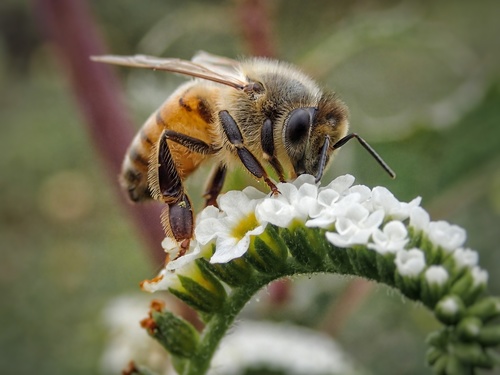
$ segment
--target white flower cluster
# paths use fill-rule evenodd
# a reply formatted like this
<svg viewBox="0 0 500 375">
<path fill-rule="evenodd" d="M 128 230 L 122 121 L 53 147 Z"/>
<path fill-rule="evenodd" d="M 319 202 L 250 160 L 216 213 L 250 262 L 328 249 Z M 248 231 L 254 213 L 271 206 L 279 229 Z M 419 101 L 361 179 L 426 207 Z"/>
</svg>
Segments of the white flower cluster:
<svg viewBox="0 0 500 375">
<path fill-rule="evenodd" d="M 238 322 L 231 334 L 225 337 L 213 360 L 212 366 L 213 370 L 208 373 L 212 375 L 233 375 L 244 374 L 250 368 L 266 368 L 281 373 L 293 375 L 308 374 L 313 375 L 358 374 L 365 373 L 357 370 L 352 361 L 332 339 L 324 334 L 302 327 L 294 326 L 287 323 L 253 322 Z"/>
<path fill-rule="evenodd" d="M 171 259 L 162 273 L 163 277 L 174 271 L 184 267 L 195 259 L 203 256 L 210 257 L 211 263 L 225 263 L 242 256 L 247 250 L 252 236 L 262 234 L 269 223 L 279 227 L 288 227 L 296 221 L 310 228 L 323 228 L 328 241 L 336 247 L 345 248 L 361 245 L 382 255 L 394 254 L 397 272 L 404 276 L 416 277 L 427 269 L 426 257 L 423 249 L 409 248 L 410 238 L 407 227 L 411 227 L 413 231 L 423 233 L 434 246 L 453 256 L 457 267 L 475 268 L 474 275 L 481 283 L 486 280 L 488 274 L 477 267 L 477 253 L 469 249 L 462 248 L 466 238 L 465 231 L 461 228 L 443 221 L 431 222 L 428 214 L 420 205 L 420 196 L 408 203 L 398 201 L 390 191 L 382 186 L 371 189 L 362 185 L 353 185 L 354 177 L 350 175 L 340 176 L 324 187 L 319 187 L 311 175 L 302 175 L 293 182 L 277 184 L 280 193 L 276 196 L 269 196 L 253 188 L 247 188 L 242 191 L 231 191 L 219 197 L 219 209 L 211 206 L 204 209 L 198 216 L 194 239 L 188 252 L 176 259 L 178 248 L 168 238 L 163 244 Z M 429 282 L 434 283 L 444 282 L 449 278 L 445 267 L 433 266 L 425 275 Z M 206 255 L 207 249 L 214 242 L 216 251 L 211 257 Z"/>
<path fill-rule="evenodd" d="M 145 297 L 143 294 L 133 295 L 125 295 L 112 299 L 106 306 L 103 312 L 103 322 L 108 333 L 108 337 L 101 360 L 101 373 L 106 374 L 119 374 L 131 360 L 146 366 L 157 373 L 164 375 L 172 375 L 176 373 L 173 370 L 168 357 L 160 343 L 157 342 L 147 335 L 139 323 L 146 316 L 144 307 L 150 304 L 149 297 Z"/>
</svg>

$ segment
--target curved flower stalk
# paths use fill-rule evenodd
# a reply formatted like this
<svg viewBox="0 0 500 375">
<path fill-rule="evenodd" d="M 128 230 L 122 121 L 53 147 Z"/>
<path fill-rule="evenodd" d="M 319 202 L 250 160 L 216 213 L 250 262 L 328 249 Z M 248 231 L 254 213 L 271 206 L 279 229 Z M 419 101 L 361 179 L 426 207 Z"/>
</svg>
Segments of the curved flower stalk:
<svg viewBox="0 0 500 375">
<path fill-rule="evenodd" d="M 386 188 L 353 185 L 354 177 L 347 175 L 339 177 L 323 188 L 316 185 L 312 176 L 302 175 L 295 182 L 277 184 L 281 194 L 271 198 L 253 188 L 229 192 L 219 198 L 219 208 L 208 207 L 198 216 L 195 238 L 186 254 L 177 258 L 177 245 L 165 240 L 164 247 L 171 260 L 155 279 L 143 282 L 142 288 L 147 291 L 168 290 L 195 308 L 207 325 L 199 337 L 188 323 L 162 310 L 153 312 L 148 327 L 149 333 L 160 340 L 176 359 L 176 369 L 181 375 L 205 374 L 218 344 L 238 313 L 255 292 L 273 280 L 290 275 L 324 272 L 354 275 L 377 281 L 398 289 L 406 297 L 422 303 L 433 312 L 445 328 L 430 335 L 427 361 L 437 374 L 471 374 L 476 367 L 492 368 L 498 361 L 492 348 L 500 343 L 500 326 L 493 321 L 500 316 L 500 298 L 485 295 L 488 273 L 479 267 L 477 252 L 464 247 L 466 232 L 461 228 L 443 221 L 432 222 L 417 198 L 408 203 L 398 201 Z M 178 354 L 178 347 L 190 348 Z M 168 328 L 170 323 L 177 328 Z"/>
</svg>

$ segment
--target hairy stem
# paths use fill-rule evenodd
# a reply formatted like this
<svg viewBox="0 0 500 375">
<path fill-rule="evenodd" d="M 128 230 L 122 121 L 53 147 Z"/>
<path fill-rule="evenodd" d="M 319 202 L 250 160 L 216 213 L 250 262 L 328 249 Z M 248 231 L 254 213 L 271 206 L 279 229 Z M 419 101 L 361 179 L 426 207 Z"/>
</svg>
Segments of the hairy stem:
<svg viewBox="0 0 500 375">
<path fill-rule="evenodd" d="M 221 340 L 234 321 L 236 317 L 245 305 L 256 292 L 276 278 L 276 274 L 272 276 L 263 276 L 256 278 L 246 285 L 238 288 L 234 289 L 221 310 L 212 316 L 204 329 L 197 351 L 192 357 L 184 369 L 183 375 L 200 375 L 205 374 L 208 370 L 213 356 Z"/>
</svg>

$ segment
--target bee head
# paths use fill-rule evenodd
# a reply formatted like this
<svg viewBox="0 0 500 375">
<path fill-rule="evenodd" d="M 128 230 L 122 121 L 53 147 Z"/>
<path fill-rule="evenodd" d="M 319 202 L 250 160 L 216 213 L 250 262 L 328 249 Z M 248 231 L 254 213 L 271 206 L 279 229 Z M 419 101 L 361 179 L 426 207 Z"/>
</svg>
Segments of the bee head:
<svg viewBox="0 0 500 375">
<path fill-rule="evenodd" d="M 316 107 L 301 107 L 292 110 L 285 121 L 283 134 L 285 147 L 293 167 L 295 175 L 308 174 L 315 175 L 318 182 L 322 175 L 324 168 L 329 161 L 334 150 L 333 145 L 347 134 L 348 127 L 347 114 L 347 107 L 338 99 L 332 95 L 324 94 Z"/>
</svg>

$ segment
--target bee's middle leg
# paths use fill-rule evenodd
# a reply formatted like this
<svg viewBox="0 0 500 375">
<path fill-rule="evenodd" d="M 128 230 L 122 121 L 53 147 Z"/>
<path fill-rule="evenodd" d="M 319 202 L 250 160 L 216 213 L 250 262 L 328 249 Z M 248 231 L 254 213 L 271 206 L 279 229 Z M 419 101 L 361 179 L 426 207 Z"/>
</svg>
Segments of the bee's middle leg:
<svg viewBox="0 0 500 375">
<path fill-rule="evenodd" d="M 198 139 L 170 130 L 166 130 L 166 135 L 168 139 L 182 145 L 191 151 L 206 155 L 216 153 L 219 149 Z M 203 196 L 206 198 L 205 206 L 216 205 L 216 200 L 222 189 L 226 175 L 227 169 L 225 165 L 219 164 L 210 175 L 206 190 Z"/>
<path fill-rule="evenodd" d="M 205 200 L 205 207 L 210 205 L 217 206 L 217 199 L 222 189 L 225 179 L 227 171 L 227 167 L 223 164 L 219 164 L 213 169 L 209 178 L 204 195 Z"/>
</svg>

